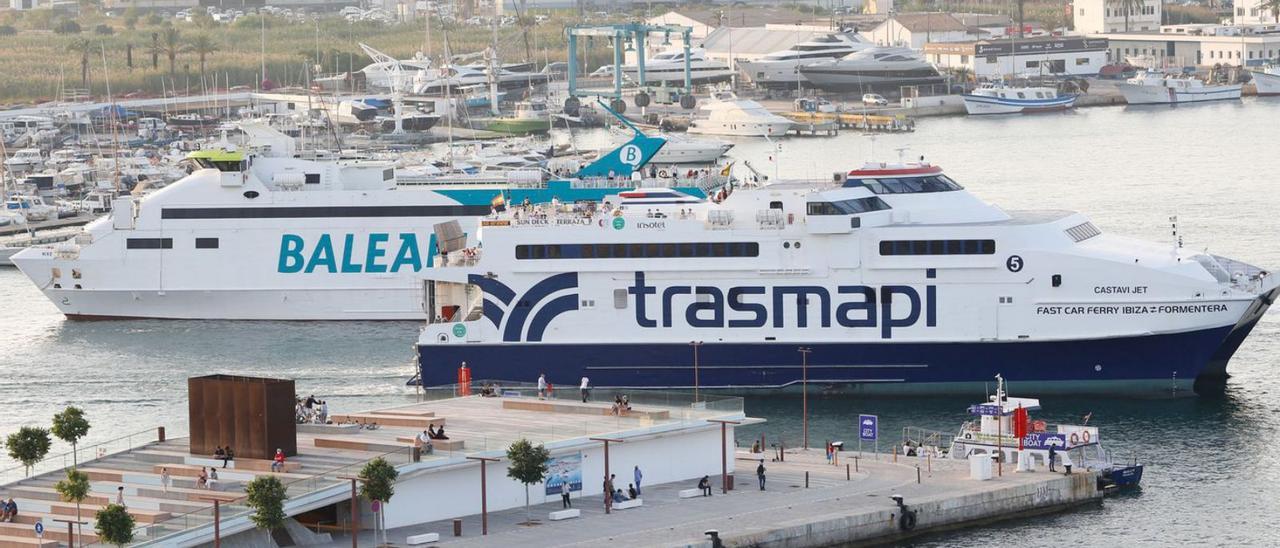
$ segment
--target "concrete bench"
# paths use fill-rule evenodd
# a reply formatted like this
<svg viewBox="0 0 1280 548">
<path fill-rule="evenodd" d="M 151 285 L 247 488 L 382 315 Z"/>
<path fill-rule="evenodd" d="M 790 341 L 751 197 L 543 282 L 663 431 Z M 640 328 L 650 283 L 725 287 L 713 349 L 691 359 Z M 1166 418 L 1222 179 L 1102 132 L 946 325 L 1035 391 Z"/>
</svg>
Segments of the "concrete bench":
<svg viewBox="0 0 1280 548">
<path fill-rule="evenodd" d="M 26 499 L 18 501 L 19 510 L 20 514 L 25 507 L 41 513 L 53 514 L 61 516 L 75 516 L 77 511 L 76 505 L 72 503 Z M 156 523 L 167 520 L 171 516 L 171 512 L 138 508 L 129 505 L 129 497 L 125 496 L 125 501 L 129 515 L 133 516 L 136 522 L 146 524 Z M 99 510 L 103 509 L 106 505 L 92 504 L 80 504 L 82 516 L 92 516 Z"/>
<path fill-rule="evenodd" d="M 563 510 L 550 512 L 548 518 L 551 521 L 556 521 L 568 519 L 577 518 L 581 516 L 581 511 L 578 509 L 565 509 Z"/>
<path fill-rule="evenodd" d="M 332 420 L 338 423 L 349 423 L 374 424 L 381 426 L 398 427 L 404 427 L 426 429 L 431 426 L 439 427 L 445 425 L 445 419 L 438 417 L 430 417 L 369 413 L 367 414 L 357 414 L 335 415 Z"/>
<path fill-rule="evenodd" d="M 426 533 L 424 534 L 414 535 L 406 537 L 406 544 L 411 545 L 418 545 L 439 542 L 440 537 L 438 533 Z"/>
<path fill-rule="evenodd" d="M 678 493 L 679 498 L 683 499 L 688 498 L 693 498 L 703 496 L 703 490 L 696 488 L 691 489 L 687 489 L 681 490 Z"/>
<path fill-rule="evenodd" d="M 632 508 L 641 507 L 643 503 L 641 498 L 637 498 L 619 502 L 614 502 L 612 506 L 614 510 L 628 509 Z"/>
<path fill-rule="evenodd" d="M 465 444 L 463 440 L 455 439 L 447 440 L 431 440 L 434 449 L 438 451 L 456 451 L 464 449 Z M 410 446 L 414 445 L 415 436 L 399 436 L 395 439 Z"/>
<path fill-rule="evenodd" d="M 587 404 L 564 402 L 558 402 L 551 400 L 503 399 L 503 408 L 509 410 L 516 410 L 573 414 L 604 415 L 611 415 L 612 405 Z M 623 417 L 647 418 L 657 420 L 664 420 L 670 418 L 670 411 L 666 410 L 646 411 L 633 408 L 630 412 L 626 413 Z"/>
<path fill-rule="evenodd" d="M 317 437 L 313 439 L 314 447 L 321 448 L 343 449 L 370 452 L 383 453 L 408 449 L 408 445 L 385 439 L 362 439 L 358 436 L 351 437 Z"/>
</svg>

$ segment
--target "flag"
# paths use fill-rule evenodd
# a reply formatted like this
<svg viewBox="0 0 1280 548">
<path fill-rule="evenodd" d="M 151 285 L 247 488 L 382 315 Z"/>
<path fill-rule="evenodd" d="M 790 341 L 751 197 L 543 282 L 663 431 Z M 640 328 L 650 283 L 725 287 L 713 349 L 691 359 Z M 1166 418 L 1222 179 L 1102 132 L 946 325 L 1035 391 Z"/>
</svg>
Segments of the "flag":
<svg viewBox="0 0 1280 548">
<path fill-rule="evenodd" d="M 491 207 L 496 211 L 504 211 L 506 203 L 504 195 L 500 193 L 491 200 Z"/>
<path fill-rule="evenodd" d="M 732 166 L 734 166 L 732 162 L 728 164 L 720 171 L 720 176 L 726 176 L 726 177 L 730 175 Z"/>
<path fill-rule="evenodd" d="M 1083 422 L 1086 426 L 1091 417 L 1092 417 L 1092 412 L 1088 412 L 1083 418 Z"/>
</svg>

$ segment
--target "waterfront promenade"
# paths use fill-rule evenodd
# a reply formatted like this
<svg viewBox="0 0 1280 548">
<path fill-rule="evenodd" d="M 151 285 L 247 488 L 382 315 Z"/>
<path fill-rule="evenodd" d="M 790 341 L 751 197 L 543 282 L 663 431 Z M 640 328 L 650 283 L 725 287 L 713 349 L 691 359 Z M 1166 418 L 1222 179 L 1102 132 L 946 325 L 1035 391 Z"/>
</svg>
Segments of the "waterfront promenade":
<svg viewBox="0 0 1280 548">
<path fill-rule="evenodd" d="M 766 453 L 767 491 L 759 491 L 754 472 L 757 461 L 747 451 L 736 454 L 736 489 L 722 495 L 718 471 L 708 471 L 714 487 L 712 497 L 679 498 L 679 490 L 695 488 L 696 480 L 643 487 L 643 507 L 605 513 L 601 496 L 574 498 L 573 505 L 583 512 L 580 518 L 551 522 L 547 513 L 561 509 L 560 501 L 532 506 L 531 514 L 541 524 L 525 527 L 523 507 L 489 513 L 489 534 L 481 537 L 481 517 L 475 514 L 462 519 L 463 537 L 452 537 L 452 519 L 393 529 L 387 533 L 387 541 L 403 546 L 408 536 L 438 532 L 441 546 L 711 546 L 706 530 L 717 529 L 726 546 L 817 546 L 846 542 L 887 541 L 910 535 L 897 526 L 898 511 L 890 495 L 901 495 L 909 508 L 918 511 L 917 533 L 1028 515 L 1100 500 L 1093 473 L 1079 471 L 1071 477 L 1049 472 L 1016 473 L 1007 465 L 1004 475 L 985 482 L 968 479 L 968 464 L 964 461 L 925 461 L 912 457 L 892 462 L 892 455 L 881 455 L 878 461 L 868 454 L 857 462 L 858 472 L 847 475 L 845 465 L 854 466 L 853 452 L 843 453 L 839 467 L 826 464 L 822 450 L 788 452 L 785 462 L 771 462 L 772 453 Z M 350 536 L 335 535 L 331 546 L 350 546 Z M 363 531 L 359 545 L 375 545 L 372 531 Z M 629 474 L 618 474 L 628 484 Z M 921 470 L 918 484 L 916 464 Z"/>
</svg>

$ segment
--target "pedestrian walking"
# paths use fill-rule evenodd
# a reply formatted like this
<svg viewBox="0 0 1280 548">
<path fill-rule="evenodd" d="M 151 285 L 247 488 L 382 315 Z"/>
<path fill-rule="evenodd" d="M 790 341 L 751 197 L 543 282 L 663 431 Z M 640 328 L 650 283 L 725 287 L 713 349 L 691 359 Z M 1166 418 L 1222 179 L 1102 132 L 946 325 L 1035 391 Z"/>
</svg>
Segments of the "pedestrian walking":
<svg viewBox="0 0 1280 548">
<path fill-rule="evenodd" d="M 162 489 L 166 494 L 171 484 L 171 476 L 167 468 L 167 467 L 162 468 L 161 477 Z"/>
<path fill-rule="evenodd" d="M 637 495 L 642 494 L 641 485 L 643 475 L 641 470 L 637 464 L 634 468 L 634 484 L 636 491 Z"/>
<path fill-rule="evenodd" d="M 762 491 L 766 490 L 765 486 L 766 484 L 766 469 L 763 463 L 763 459 L 761 459 L 759 464 L 756 470 L 756 474 L 758 479 L 759 485 L 759 489 Z"/>
<path fill-rule="evenodd" d="M 567 474 L 563 474 L 561 477 L 561 488 L 562 508 L 567 509 L 572 508 L 571 497 L 571 486 Z"/>
<path fill-rule="evenodd" d="M 581 400 L 583 403 L 587 403 L 589 398 L 590 385 L 589 384 L 589 378 L 584 375 L 581 379 L 580 388 L 581 396 Z"/>
<path fill-rule="evenodd" d="M 124 486 L 118 486 L 116 498 L 115 503 L 123 507 L 127 507 L 124 500 Z"/>
<path fill-rule="evenodd" d="M 548 385 L 545 373 L 541 373 L 537 381 L 537 387 L 538 395 L 539 399 L 545 399 L 547 395 L 547 387 Z"/>
</svg>

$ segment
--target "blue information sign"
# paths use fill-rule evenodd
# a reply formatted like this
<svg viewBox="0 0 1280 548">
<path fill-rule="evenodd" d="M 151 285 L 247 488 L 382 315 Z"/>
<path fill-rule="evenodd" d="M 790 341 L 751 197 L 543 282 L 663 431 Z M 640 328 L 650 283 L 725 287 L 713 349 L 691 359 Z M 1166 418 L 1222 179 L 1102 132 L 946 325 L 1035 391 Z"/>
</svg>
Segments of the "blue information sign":
<svg viewBox="0 0 1280 548">
<path fill-rule="evenodd" d="M 878 434 L 878 417 L 875 415 L 859 415 L 859 439 L 866 441 L 873 441 L 877 440 Z"/>
<path fill-rule="evenodd" d="M 42 537 L 44 531 L 44 527 L 42 522 L 38 521 L 34 525 L 34 529 L 37 536 Z"/>
<path fill-rule="evenodd" d="M 1023 444 L 1026 449 L 1035 449 L 1046 450 L 1052 447 L 1061 450 L 1068 448 L 1066 434 L 1055 433 L 1033 432 L 1023 438 Z"/>
</svg>

